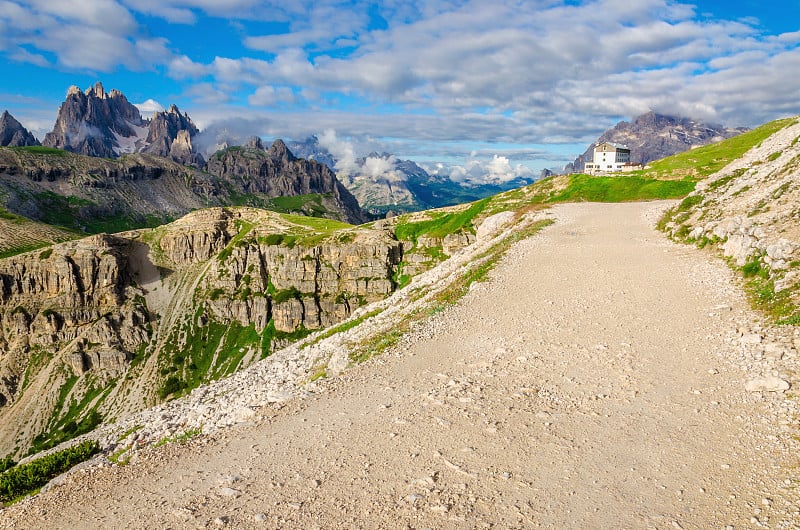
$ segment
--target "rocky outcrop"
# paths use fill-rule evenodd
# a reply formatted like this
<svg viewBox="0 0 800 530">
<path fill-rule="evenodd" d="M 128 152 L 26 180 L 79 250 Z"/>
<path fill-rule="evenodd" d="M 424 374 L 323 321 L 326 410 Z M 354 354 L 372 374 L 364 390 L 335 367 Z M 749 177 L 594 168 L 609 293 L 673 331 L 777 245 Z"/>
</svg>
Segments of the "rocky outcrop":
<svg viewBox="0 0 800 530">
<path fill-rule="evenodd" d="M 53 130 L 44 137 L 43 145 L 94 157 L 115 158 L 121 155 L 142 152 L 173 159 L 179 163 L 200 166 L 204 163 L 203 156 L 193 150 L 191 138 L 199 132 L 187 114 L 181 114 L 174 104 L 166 112 L 156 112 L 151 119 L 143 119 L 137 107 L 130 103 L 119 90 L 106 91 L 99 81 L 93 86 L 82 92 L 77 86 L 69 87 L 65 101 L 61 105 Z"/>
<path fill-rule="evenodd" d="M 282 140 L 277 140 L 266 150 L 260 139 L 255 138 L 246 146 L 229 148 L 219 152 L 210 158 L 206 166 L 206 171 L 236 185 L 246 194 L 262 194 L 269 197 L 317 194 L 327 195 L 336 206 L 336 209 L 345 213 L 345 220 L 351 223 L 361 223 L 366 220 L 358 202 L 327 166 L 315 161 L 296 158 Z"/>
<path fill-rule="evenodd" d="M 32 134 L 19 122 L 10 114 L 5 110 L 0 117 L 0 146 L 16 147 L 23 146 L 36 146 L 40 144 Z"/>
<path fill-rule="evenodd" d="M 97 235 L 78 242 L 61 244 L 45 250 L 17 256 L 0 261 L 0 340 L 4 346 L 0 361 L 0 381 L 19 381 L 28 385 L 31 375 L 30 356 L 37 352 L 50 356 L 62 356 L 78 376 L 93 368 L 101 379 L 118 375 L 124 370 L 124 361 L 131 358 L 148 337 L 148 314 L 130 277 L 126 256 L 130 247 L 130 242 L 113 236 Z M 0 383 L 0 392 L 7 403 L 15 400 L 15 388 Z"/>
<path fill-rule="evenodd" d="M 142 151 L 155 155 L 170 158 L 182 164 L 198 166 L 202 166 L 204 162 L 202 155 L 194 151 L 191 139 L 200 132 L 186 113 L 181 114 L 176 105 L 171 105 L 168 111 L 154 113 L 149 123 L 148 134 L 146 139 L 147 145 Z"/>
<path fill-rule="evenodd" d="M 708 124 L 701 121 L 658 114 L 652 111 L 637 117 L 631 122 L 623 121 L 606 131 L 580 156 L 565 168 L 565 172 L 583 172 L 585 163 L 593 159 L 593 146 L 606 142 L 622 144 L 631 149 L 631 162 L 643 164 L 700 146 L 716 142 L 739 134 L 747 130 L 746 128 L 727 128 L 723 126 Z"/>
</svg>

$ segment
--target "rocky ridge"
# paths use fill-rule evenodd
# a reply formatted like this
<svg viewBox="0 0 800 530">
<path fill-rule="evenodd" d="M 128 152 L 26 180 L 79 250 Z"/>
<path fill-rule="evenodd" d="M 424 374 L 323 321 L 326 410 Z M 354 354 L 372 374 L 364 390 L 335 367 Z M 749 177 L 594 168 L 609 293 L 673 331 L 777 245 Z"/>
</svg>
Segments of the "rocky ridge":
<svg viewBox="0 0 800 530">
<path fill-rule="evenodd" d="M 730 128 L 705 123 L 701 121 L 658 114 L 651 111 L 635 118 L 630 122 L 622 121 L 603 133 L 583 154 L 565 168 L 565 173 L 583 172 L 585 162 L 592 160 L 594 146 L 601 143 L 610 142 L 624 145 L 631 149 L 631 163 L 645 163 L 688 150 L 692 148 L 716 142 L 736 135 L 747 130 L 746 128 Z"/>
<path fill-rule="evenodd" d="M 237 184 L 243 194 L 258 195 L 269 197 L 294 196 L 314 193 L 322 194 L 323 203 L 330 209 L 344 212 L 344 219 L 353 223 L 361 223 L 367 220 L 356 199 L 327 166 L 315 161 L 295 157 L 282 140 L 276 140 L 267 148 L 259 137 L 253 137 L 246 146 L 231 147 L 218 152 L 208 160 L 206 167 L 207 172 Z"/>
<path fill-rule="evenodd" d="M 0 146 L 5 147 L 36 146 L 41 145 L 32 134 L 7 111 L 4 111 L 0 117 Z"/>
<path fill-rule="evenodd" d="M 320 205 L 308 214 L 358 223 L 365 219 L 357 203 L 329 170 L 322 165 L 293 158 L 289 163 L 289 153 L 263 152 L 262 163 L 269 171 L 242 176 L 226 170 L 221 177 L 164 158 L 144 153 L 127 155 L 116 160 L 82 156 L 63 151 L 34 152 L 23 149 L 0 148 L 0 187 L 3 207 L 11 212 L 35 220 L 89 232 L 105 231 L 110 232 L 167 222 L 198 208 L 246 203 L 269 208 L 274 206 L 270 200 L 282 195 L 312 194 Z"/>
<path fill-rule="evenodd" d="M 114 89 L 107 93 L 102 84 L 98 82 L 82 92 L 77 86 L 70 87 L 60 108 L 52 131 L 45 136 L 42 145 L 93 157 L 114 158 L 127 154 L 145 152 L 169 158 L 180 163 L 202 166 L 204 158 L 192 148 L 191 140 L 199 131 L 186 113 L 182 114 L 174 104 L 168 111 L 157 112 L 149 119 L 143 119 L 137 107 L 130 103 L 121 91 Z"/>
</svg>

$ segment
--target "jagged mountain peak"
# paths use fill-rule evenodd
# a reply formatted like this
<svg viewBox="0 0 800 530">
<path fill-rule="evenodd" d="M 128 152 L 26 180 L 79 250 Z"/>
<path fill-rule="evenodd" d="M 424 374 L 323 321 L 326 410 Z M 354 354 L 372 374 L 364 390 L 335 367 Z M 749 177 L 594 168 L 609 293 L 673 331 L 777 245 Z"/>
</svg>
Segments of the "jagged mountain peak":
<svg viewBox="0 0 800 530">
<path fill-rule="evenodd" d="M 0 146 L 29 146 L 40 145 L 38 141 L 29 131 L 6 110 L 0 116 Z"/>
<path fill-rule="evenodd" d="M 246 147 L 261 150 L 267 150 L 261 138 L 257 136 L 251 136 L 245 146 Z"/>
<path fill-rule="evenodd" d="M 143 119 L 138 108 L 129 102 L 122 92 L 116 89 L 107 92 L 100 81 L 83 91 L 78 86 L 71 86 L 68 90 L 52 132 L 45 135 L 44 145 L 95 157 L 114 158 L 124 154 L 144 152 L 166 157 L 185 164 L 202 165 L 204 159 L 195 150 L 190 141 L 199 131 L 187 114 L 181 114 L 176 104 L 172 104 L 167 111 L 155 112 L 150 119 Z M 180 135 L 181 131 L 187 131 L 188 137 Z"/>
<path fill-rule="evenodd" d="M 296 160 L 296 158 L 288 148 L 284 141 L 280 139 L 276 139 L 267 151 L 267 152 L 271 157 L 281 159 L 288 161 Z"/>
</svg>

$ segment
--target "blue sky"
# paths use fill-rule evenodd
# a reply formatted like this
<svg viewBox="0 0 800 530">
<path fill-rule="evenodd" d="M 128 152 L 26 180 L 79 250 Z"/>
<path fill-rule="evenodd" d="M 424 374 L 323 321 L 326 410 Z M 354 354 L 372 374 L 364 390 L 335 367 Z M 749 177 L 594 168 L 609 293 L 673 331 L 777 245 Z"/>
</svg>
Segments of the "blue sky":
<svg viewBox="0 0 800 530">
<path fill-rule="evenodd" d="M 86 88 L 99 79 L 107 89 L 118 88 L 135 104 L 178 105 L 211 137 L 222 128 L 239 134 L 300 139 L 311 134 L 323 135 L 334 149 L 350 148 L 358 155 L 385 150 L 429 165 L 442 162 L 446 168 L 487 165 L 503 179 L 565 164 L 609 126 L 649 110 L 703 119 L 731 126 L 754 126 L 773 119 L 800 113 L 800 0 L 769 2 L 745 0 L 682 2 L 659 0 L 596 0 L 389 1 L 125 0 L 0 0 L 0 109 L 7 109 L 39 137 L 52 128 L 58 107 L 70 84 Z"/>
</svg>

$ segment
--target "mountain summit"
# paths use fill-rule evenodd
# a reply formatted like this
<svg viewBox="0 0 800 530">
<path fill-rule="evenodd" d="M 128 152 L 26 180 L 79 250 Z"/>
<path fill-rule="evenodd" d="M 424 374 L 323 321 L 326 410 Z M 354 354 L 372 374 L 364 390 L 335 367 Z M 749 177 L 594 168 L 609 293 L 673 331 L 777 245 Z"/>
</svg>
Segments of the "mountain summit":
<svg viewBox="0 0 800 530">
<path fill-rule="evenodd" d="M 25 146 L 34 146 L 39 144 L 35 137 L 18 121 L 8 112 L 4 111 L 0 117 L 0 146 L 8 146 L 12 147 Z"/>
<path fill-rule="evenodd" d="M 203 159 L 192 147 L 191 140 L 199 131 L 187 114 L 182 114 L 174 104 L 168 111 L 155 112 L 151 119 L 143 119 L 138 109 L 118 90 L 105 91 L 102 83 L 98 83 L 82 92 L 78 86 L 69 87 L 65 101 L 60 107 L 53 130 L 44 137 L 43 145 L 94 157 L 115 158 L 125 154 L 144 152 L 170 158 L 178 162 L 202 165 Z"/>
</svg>

